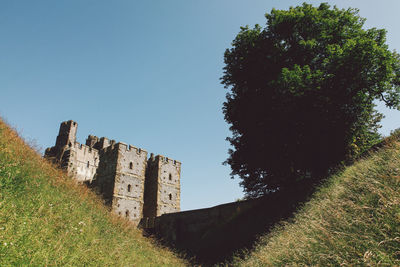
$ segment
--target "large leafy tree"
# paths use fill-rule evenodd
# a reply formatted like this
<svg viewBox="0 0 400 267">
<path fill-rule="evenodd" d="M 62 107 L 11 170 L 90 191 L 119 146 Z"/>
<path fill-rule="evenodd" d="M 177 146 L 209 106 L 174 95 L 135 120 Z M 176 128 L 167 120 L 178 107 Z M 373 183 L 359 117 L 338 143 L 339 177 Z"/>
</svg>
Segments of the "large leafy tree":
<svg viewBox="0 0 400 267">
<path fill-rule="evenodd" d="M 222 83 L 229 90 L 223 109 L 225 119 L 230 125 L 232 136 L 228 138 L 233 148 L 229 152 L 229 157 L 225 162 L 231 166 L 233 176 L 239 176 L 243 187 L 248 197 L 254 197 L 273 191 L 320 179 L 325 176 L 336 166 L 362 152 L 380 139 L 377 131 L 382 115 L 376 112 L 374 102 L 378 100 L 384 101 L 388 107 L 399 108 L 400 62 L 398 54 L 389 50 L 385 40 L 386 31 L 381 29 L 363 29 L 364 19 L 359 16 L 356 9 L 339 9 L 324 3 L 317 7 L 305 4 L 286 10 L 272 10 L 270 14 L 266 14 L 267 23 L 265 29 L 257 25 L 253 28 L 243 27 L 234 40 L 231 48 L 226 50 L 224 73 Z"/>
</svg>

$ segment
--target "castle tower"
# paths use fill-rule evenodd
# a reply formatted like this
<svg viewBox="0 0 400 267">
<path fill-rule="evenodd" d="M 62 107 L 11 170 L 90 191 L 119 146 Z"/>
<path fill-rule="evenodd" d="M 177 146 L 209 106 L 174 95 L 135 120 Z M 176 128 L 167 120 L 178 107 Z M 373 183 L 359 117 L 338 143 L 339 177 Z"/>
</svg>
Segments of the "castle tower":
<svg viewBox="0 0 400 267">
<path fill-rule="evenodd" d="M 115 141 L 113 140 L 109 140 L 108 138 L 104 137 L 98 138 L 98 137 L 93 135 L 89 135 L 86 141 L 86 145 L 96 149 L 101 150 L 109 146 L 113 143 L 115 143 Z"/>
<path fill-rule="evenodd" d="M 98 137 L 93 135 L 89 135 L 87 139 L 86 140 L 86 145 L 93 148 L 99 141 L 99 138 Z"/>
<path fill-rule="evenodd" d="M 147 151 L 137 148 L 133 146 L 129 146 L 124 143 L 116 143 L 100 151 L 100 162 L 96 182 L 100 192 L 102 193 L 106 203 L 112 207 L 112 211 L 133 221 L 139 221 L 142 217 L 143 212 L 145 171 L 147 163 Z"/>
<path fill-rule="evenodd" d="M 78 124 L 75 122 L 71 120 L 69 120 L 61 123 L 58 136 L 57 137 L 55 146 L 57 147 L 61 147 L 66 145 L 71 146 L 75 143 Z"/>
<path fill-rule="evenodd" d="M 78 182 L 91 182 L 95 176 L 99 159 L 98 151 L 90 146 L 79 144 L 76 140 L 76 136 L 78 124 L 71 120 L 61 123 L 55 146 L 54 146 L 45 150 L 45 157 L 53 159 L 53 161 L 57 162 L 67 171 L 68 175 L 75 177 Z"/>
<path fill-rule="evenodd" d="M 59 163 L 62 168 L 68 169 L 70 158 L 70 148 L 73 147 L 76 141 L 77 123 L 71 120 L 65 121 L 60 124 L 59 133 L 56 139 L 55 146 L 45 149 L 45 157 L 51 159 L 55 162 Z"/>
<path fill-rule="evenodd" d="M 87 182 L 91 183 L 95 177 L 97 170 L 99 162 L 99 150 L 95 149 L 90 146 L 81 144 L 75 142 L 75 144 L 66 151 L 65 154 L 68 155 L 69 160 L 68 161 L 69 163 L 67 169 L 68 174 L 76 178 L 78 182 Z"/>
<path fill-rule="evenodd" d="M 88 184 L 102 194 L 106 204 L 110 206 L 112 211 L 134 222 L 138 222 L 142 217 L 154 217 L 169 213 L 180 211 L 180 177 L 181 163 L 160 155 L 147 159 L 147 151 L 122 143 L 117 143 L 104 137 L 99 138 L 93 135 L 89 135 L 85 144 L 81 144 L 76 141 L 78 123 L 71 120 L 61 123 L 55 146 L 46 149 L 44 156 L 54 161 L 67 171 L 68 175 L 75 178 L 79 182 Z"/>
<path fill-rule="evenodd" d="M 155 158 L 152 153 L 148 161 L 147 167 L 144 198 L 145 204 L 143 213 L 143 217 L 156 217 L 166 213 L 179 212 L 180 210 L 180 178 L 181 162 L 159 155 L 158 154 Z"/>
</svg>

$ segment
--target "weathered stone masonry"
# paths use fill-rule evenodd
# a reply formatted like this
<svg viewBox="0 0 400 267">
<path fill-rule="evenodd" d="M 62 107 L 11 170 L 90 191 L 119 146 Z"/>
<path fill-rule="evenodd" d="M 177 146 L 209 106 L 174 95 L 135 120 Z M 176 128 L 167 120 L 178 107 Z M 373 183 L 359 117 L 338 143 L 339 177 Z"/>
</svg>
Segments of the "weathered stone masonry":
<svg viewBox="0 0 400 267">
<path fill-rule="evenodd" d="M 70 120 L 61 123 L 55 146 L 45 150 L 45 157 L 55 161 L 79 182 L 89 184 L 97 190 L 103 197 L 106 204 L 110 206 L 112 211 L 137 223 L 144 217 L 155 217 L 163 214 L 180 211 L 180 176 L 181 162 L 159 155 L 155 156 L 151 154 L 149 160 L 147 151 L 121 142 L 117 143 L 104 137 L 100 138 L 89 134 L 85 145 L 76 142 L 77 123 Z"/>
</svg>

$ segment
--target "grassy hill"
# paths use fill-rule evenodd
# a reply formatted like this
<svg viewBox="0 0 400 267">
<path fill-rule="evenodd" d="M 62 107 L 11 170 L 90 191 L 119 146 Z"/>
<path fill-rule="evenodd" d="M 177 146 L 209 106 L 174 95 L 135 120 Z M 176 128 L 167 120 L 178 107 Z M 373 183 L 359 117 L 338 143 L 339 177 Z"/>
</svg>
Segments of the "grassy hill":
<svg viewBox="0 0 400 267">
<path fill-rule="evenodd" d="M 379 150 L 374 152 L 347 168 L 341 173 L 331 177 L 297 213 L 290 221 L 284 222 L 277 226 L 268 234 L 262 237 L 256 246 L 255 250 L 244 259 L 235 259 L 231 264 L 241 266 L 386 266 L 400 266 L 400 133 L 399 132 L 384 140 Z"/>
<path fill-rule="evenodd" d="M 62 172 L 50 164 L 21 140 L 16 133 L 0 120 L 0 266 L 43 265 L 74 266 L 182 266 L 187 264 L 168 250 L 156 245 L 149 239 L 144 238 L 138 230 L 126 221 L 110 214 L 97 197 L 89 190 L 77 185 Z"/>
<path fill-rule="evenodd" d="M 62 172 L 50 164 L 27 145 L 4 123 L 0 120 L 0 266 L 30 265 L 95 266 L 183 266 L 188 264 L 170 251 L 155 244 L 150 239 L 144 238 L 138 230 L 128 222 L 109 213 L 100 200 L 89 190 L 82 186 L 78 186 Z M 253 252 L 248 252 L 245 259 L 236 258 L 228 265 L 249 266 L 291 266 L 295 265 L 334 266 L 374 265 L 393 266 L 400 266 L 400 132 L 384 140 L 380 149 L 367 156 L 342 172 L 330 178 L 298 212 L 292 219 L 283 222 L 259 240 Z M 255 221 L 260 218 L 255 211 L 248 216 L 242 216 Z M 242 218 L 241 227 L 249 227 L 250 223 Z M 242 239 L 236 226 L 232 224 L 237 238 Z M 277 210 L 277 214 L 283 211 Z"/>
</svg>

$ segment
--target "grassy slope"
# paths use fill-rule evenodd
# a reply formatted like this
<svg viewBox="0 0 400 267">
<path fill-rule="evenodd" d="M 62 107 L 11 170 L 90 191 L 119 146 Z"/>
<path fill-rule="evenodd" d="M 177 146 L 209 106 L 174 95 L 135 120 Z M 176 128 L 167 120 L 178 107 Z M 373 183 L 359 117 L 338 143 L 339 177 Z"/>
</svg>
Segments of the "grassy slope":
<svg viewBox="0 0 400 267">
<path fill-rule="evenodd" d="M 140 232 L 127 222 L 110 214 L 93 193 L 81 186 L 77 185 L 63 173 L 44 160 L 20 139 L 15 132 L 9 129 L 7 125 L 0 120 L 0 266 L 13 265 L 46 265 L 79 266 L 85 265 L 110 266 L 173 266 L 185 265 L 184 261 L 175 256 L 171 252 L 152 243 L 147 239 L 143 238 Z"/>
<path fill-rule="evenodd" d="M 328 182 L 319 189 L 315 195 L 295 216 L 291 222 L 284 222 L 261 239 L 253 252 L 244 260 L 236 259 L 233 264 L 244 266 L 302 266 L 306 265 L 329 266 L 379 265 L 388 266 L 400 266 L 400 133 L 384 140 L 383 148 L 358 162 L 352 166 L 345 169 L 342 173 L 330 178 Z"/>
<path fill-rule="evenodd" d="M 139 266 L 178 266 L 186 263 L 167 250 L 156 246 L 141 236 L 141 233 L 128 223 L 111 215 L 94 195 L 82 186 L 78 186 L 61 172 L 42 159 L 0 120 L 0 265 L 60 265 Z M 348 168 L 339 175 L 332 177 L 298 213 L 291 222 L 286 222 L 261 239 L 256 248 L 245 260 L 236 259 L 232 264 L 248 266 L 311 265 L 400 265 L 400 139 L 398 135 L 387 139 L 384 148 Z"/>
</svg>

